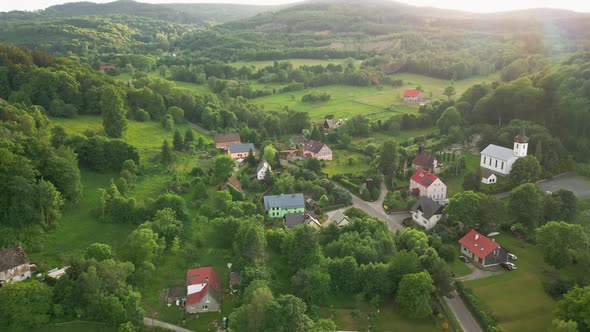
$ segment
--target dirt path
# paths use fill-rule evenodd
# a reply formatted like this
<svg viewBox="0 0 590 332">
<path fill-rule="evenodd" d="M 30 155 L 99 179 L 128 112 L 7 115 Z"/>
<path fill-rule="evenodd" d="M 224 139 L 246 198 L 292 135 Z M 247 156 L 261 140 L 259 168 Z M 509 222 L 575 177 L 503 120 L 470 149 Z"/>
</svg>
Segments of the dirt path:
<svg viewBox="0 0 590 332">
<path fill-rule="evenodd" d="M 194 332 L 190 330 L 176 325 L 171 324 L 151 318 L 147 317 L 144 317 L 144 325 L 150 327 L 158 326 L 166 329 L 178 332 Z"/>
<path fill-rule="evenodd" d="M 500 271 L 493 271 L 486 269 L 486 270 L 478 268 L 471 263 L 467 263 L 467 266 L 473 271 L 469 274 L 461 277 L 456 278 L 457 281 L 466 281 L 482 279 L 496 275 L 497 275 L 501 273 Z"/>
</svg>

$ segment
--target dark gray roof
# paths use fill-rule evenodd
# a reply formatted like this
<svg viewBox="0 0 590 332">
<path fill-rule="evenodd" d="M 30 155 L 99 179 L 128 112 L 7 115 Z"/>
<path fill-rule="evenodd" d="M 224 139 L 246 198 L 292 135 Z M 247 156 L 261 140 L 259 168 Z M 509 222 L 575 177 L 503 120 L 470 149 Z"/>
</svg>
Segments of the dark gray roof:
<svg viewBox="0 0 590 332">
<path fill-rule="evenodd" d="M 286 227 L 291 228 L 295 227 L 304 223 L 311 219 L 306 219 L 305 216 L 307 213 L 311 218 L 315 219 L 315 214 L 312 212 L 302 212 L 298 213 L 291 213 L 285 214 L 284 219 L 285 217 L 285 223 Z"/>
<path fill-rule="evenodd" d="M 510 149 L 492 144 L 489 144 L 482 152 L 481 150 L 481 154 L 495 158 L 499 160 L 507 161 L 514 157 L 514 154 L 512 149 Z"/>
<path fill-rule="evenodd" d="M 25 253 L 21 247 L 13 247 L 1 250 L 0 251 L 0 272 L 2 272 L 24 264 L 28 264 L 29 261 Z"/>
<path fill-rule="evenodd" d="M 434 201 L 426 196 L 422 196 L 412 207 L 412 211 L 416 211 L 420 210 L 423 214 L 426 219 L 430 219 L 433 215 L 438 214 L 442 214 L 443 206 Z"/>
<path fill-rule="evenodd" d="M 255 152 L 255 148 L 254 144 L 250 143 L 243 143 L 239 144 L 232 144 L 228 145 L 228 149 L 230 153 L 245 153 L 250 151 L 251 149 L 254 153 Z"/>
<path fill-rule="evenodd" d="M 296 194 L 285 194 L 268 196 L 264 196 L 264 206 L 267 211 L 271 208 L 276 207 L 284 209 L 299 208 L 304 208 L 305 206 L 303 194 L 298 193 Z"/>
<path fill-rule="evenodd" d="M 341 211 L 337 211 L 330 219 L 338 224 L 340 224 L 343 220 L 348 219 Z"/>
</svg>

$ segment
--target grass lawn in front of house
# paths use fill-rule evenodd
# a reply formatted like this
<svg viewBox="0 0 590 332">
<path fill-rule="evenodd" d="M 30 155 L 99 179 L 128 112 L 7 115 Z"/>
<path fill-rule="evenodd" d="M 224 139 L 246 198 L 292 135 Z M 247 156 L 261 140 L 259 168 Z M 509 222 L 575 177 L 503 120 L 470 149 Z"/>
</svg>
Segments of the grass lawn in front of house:
<svg viewBox="0 0 590 332">
<path fill-rule="evenodd" d="M 371 161 L 369 157 L 365 155 L 359 153 L 342 150 L 333 150 L 333 161 L 325 161 L 326 167 L 322 168 L 322 172 L 326 173 L 330 176 L 333 176 L 335 174 L 348 174 L 346 173 L 357 174 L 363 172 L 371 168 L 370 163 Z M 352 164 L 347 163 L 349 158 L 352 158 Z"/>
</svg>

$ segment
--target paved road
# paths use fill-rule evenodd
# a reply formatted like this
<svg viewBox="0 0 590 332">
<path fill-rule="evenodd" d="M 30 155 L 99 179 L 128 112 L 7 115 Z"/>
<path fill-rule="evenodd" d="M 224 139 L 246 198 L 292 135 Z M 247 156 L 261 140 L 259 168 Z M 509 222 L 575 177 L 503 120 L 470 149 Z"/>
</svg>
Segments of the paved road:
<svg viewBox="0 0 590 332">
<path fill-rule="evenodd" d="M 452 298 L 443 297 L 444 300 L 450 308 L 454 314 L 462 329 L 466 332 L 483 332 L 482 328 L 479 325 L 463 302 L 459 295 L 455 294 L 456 295 Z"/>
<path fill-rule="evenodd" d="M 384 183 L 382 181 L 381 186 L 381 190 L 379 199 L 373 202 L 367 202 L 356 196 L 357 195 L 352 194 L 352 202 L 354 207 L 364 211 L 370 216 L 382 219 L 386 221 L 391 231 L 404 230 L 401 222 L 412 215 L 408 212 L 397 213 L 389 215 L 383 210 L 382 206 L 384 198 L 386 194 L 387 190 Z"/>
<path fill-rule="evenodd" d="M 152 318 L 146 317 L 144 317 L 144 325 L 151 327 L 156 326 L 168 329 L 173 331 L 180 332 L 194 332 L 191 330 L 185 329 L 185 328 L 167 323 L 162 321 L 156 320 Z"/>
<path fill-rule="evenodd" d="M 564 189 L 572 191 L 578 198 L 583 199 L 590 198 L 590 182 L 587 178 L 573 174 L 565 174 L 562 176 L 557 176 L 551 179 L 540 181 L 536 185 L 543 191 L 547 191 L 554 192 L 560 189 Z"/>
<path fill-rule="evenodd" d="M 467 281 L 481 279 L 493 276 L 502 273 L 502 272 L 497 270 L 493 271 L 491 271 L 488 269 L 484 270 L 477 267 L 474 264 L 470 263 L 466 263 L 468 267 L 473 271 L 469 274 L 461 277 L 456 278 L 456 280 L 461 281 Z"/>
</svg>

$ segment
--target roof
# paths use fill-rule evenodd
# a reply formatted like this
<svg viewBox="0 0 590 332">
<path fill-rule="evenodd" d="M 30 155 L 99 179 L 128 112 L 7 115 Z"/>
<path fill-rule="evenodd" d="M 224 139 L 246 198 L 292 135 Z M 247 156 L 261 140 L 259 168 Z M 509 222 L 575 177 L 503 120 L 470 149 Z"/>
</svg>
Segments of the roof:
<svg viewBox="0 0 590 332">
<path fill-rule="evenodd" d="M 241 183 L 235 176 L 233 176 L 229 178 L 226 183 L 224 183 L 221 187 L 221 189 L 227 189 L 227 185 L 230 184 L 238 190 L 242 192 Z"/>
<path fill-rule="evenodd" d="M 60 269 L 56 268 L 53 269 L 48 271 L 47 276 L 47 277 L 55 279 L 59 279 L 61 277 L 65 274 L 66 274 L 67 270 L 70 267 L 68 266 L 61 268 Z"/>
<path fill-rule="evenodd" d="M 323 148 L 325 144 L 321 142 L 312 140 L 311 140 L 307 142 L 304 147 L 304 151 L 310 151 L 314 153 L 319 153 L 322 148 Z"/>
<path fill-rule="evenodd" d="M 203 268 L 191 269 L 187 271 L 187 289 L 186 306 L 193 305 L 199 303 L 206 294 L 209 294 L 218 300 L 221 292 L 221 284 L 219 276 L 211 267 L 205 267 Z"/>
<path fill-rule="evenodd" d="M 496 249 L 500 247 L 500 245 L 494 241 L 488 238 L 474 230 L 472 230 L 457 242 L 469 249 L 473 253 L 478 257 L 483 259 L 486 257 Z"/>
<path fill-rule="evenodd" d="M 230 284 L 231 285 L 235 285 L 240 284 L 241 280 L 240 273 L 236 272 L 230 272 L 229 276 Z"/>
<path fill-rule="evenodd" d="M 494 173 L 486 169 L 482 173 L 482 177 L 486 179 L 490 178 L 492 175 L 496 175 Z"/>
<path fill-rule="evenodd" d="M 422 151 L 413 159 L 412 164 L 415 165 L 422 167 L 431 169 L 434 168 L 434 162 L 436 159 L 433 155 L 425 151 Z"/>
<path fill-rule="evenodd" d="M 220 143 L 233 142 L 237 141 L 240 142 L 240 134 L 238 133 L 227 133 L 223 134 L 215 134 L 214 139 L 215 143 Z"/>
<path fill-rule="evenodd" d="M 271 208 L 276 207 L 284 209 L 297 208 L 305 208 L 304 198 L 303 194 L 299 193 L 295 194 L 282 194 L 278 195 L 264 196 L 264 206 L 267 211 Z"/>
<path fill-rule="evenodd" d="M 510 149 L 496 145 L 492 144 L 489 144 L 482 152 L 481 150 L 481 155 L 484 155 L 489 156 L 495 158 L 499 160 L 507 161 L 514 157 L 514 154 L 512 149 Z"/>
<path fill-rule="evenodd" d="M 416 97 L 420 96 L 422 92 L 419 90 L 411 90 L 409 89 L 404 91 L 404 97 Z"/>
<path fill-rule="evenodd" d="M 411 180 L 412 180 L 420 184 L 425 187 L 429 187 L 432 183 L 436 181 L 438 178 L 437 176 L 423 169 L 419 169 L 412 175 Z"/>
<path fill-rule="evenodd" d="M 268 162 L 264 160 L 260 162 L 257 168 L 257 173 L 261 171 L 264 168 L 270 169 L 270 166 Z"/>
<path fill-rule="evenodd" d="M 426 219 L 430 219 L 433 215 L 442 214 L 443 206 L 434 201 L 428 197 L 422 196 L 411 208 L 412 211 L 421 211 Z"/>
<path fill-rule="evenodd" d="M 0 250 L 0 272 L 2 272 L 24 264 L 28 264 L 29 261 L 25 253 L 21 247 L 17 245 L 17 247 L 8 248 L 6 249 Z"/>
<path fill-rule="evenodd" d="M 529 138 L 525 135 L 524 130 L 521 133 L 514 137 L 514 142 L 519 143 L 528 143 Z"/>
<path fill-rule="evenodd" d="M 229 144 L 228 147 L 228 151 L 231 153 L 245 153 L 251 151 L 249 150 L 255 151 L 255 147 L 254 144 L 250 143 L 242 143 L 238 144 Z"/>
<path fill-rule="evenodd" d="M 285 226 L 289 228 L 292 228 L 297 226 L 308 222 L 312 222 L 320 226 L 319 222 L 315 219 L 315 214 L 312 212 L 301 212 L 297 213 L 291 213 L 285 214 Z"/>
<path fill-rule="evenodd" d="M 337 223 L 335 224 L 340 224 L 344 219 L 348 220 L 348 219 L 341 211 L 337 211 L 330 219 L 331 220 L 335 222 Z"/>
</svg>

